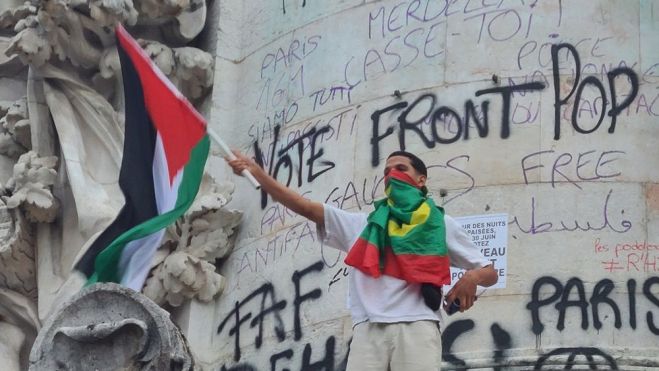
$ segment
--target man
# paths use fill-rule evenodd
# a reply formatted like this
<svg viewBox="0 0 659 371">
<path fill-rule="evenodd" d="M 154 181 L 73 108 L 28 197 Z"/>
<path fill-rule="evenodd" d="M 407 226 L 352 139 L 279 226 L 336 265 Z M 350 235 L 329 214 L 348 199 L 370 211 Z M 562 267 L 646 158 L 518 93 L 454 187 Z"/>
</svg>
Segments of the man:
<svg viewBox="0 0 659 371">
<path fill-rule="evenodd" d="M 384 171 L 386 199 L 375 202 L 375 209 L 371 214 L 347 212 L 329 205 L 309 200 L 274 179 L 251 159 L 237 152 L 236 159 L 228 162 L 236 174 L 248 169 L 270 196 L 291 210 L 316 223 L 318 234 L 323 243 L 348 253 L 346 263 L 352 266 L 349 279 L 349 306 L 353 322 L 353 335 L 347 365 L 348 371 L 377 370 L 405 371 L 420 370 L 439 370 L 441 362 L 441 335 L 439 327 L 440 317 L 435 311 L 439 303 L 439 292 L 430 288 L 450 283 L 448 263 L 468 270 L 446 295 L 446 303 L 459 303 L 460 312 L 470 309 L 476 299 L 476 285 L 490 286 L 496 283 L 497 275 L 490 261 L 484 258 L 473 244 L 469 235 L 426 195 L 427 168 L 415 154 L 397 150 L 387 158 Z"/>
</svg>

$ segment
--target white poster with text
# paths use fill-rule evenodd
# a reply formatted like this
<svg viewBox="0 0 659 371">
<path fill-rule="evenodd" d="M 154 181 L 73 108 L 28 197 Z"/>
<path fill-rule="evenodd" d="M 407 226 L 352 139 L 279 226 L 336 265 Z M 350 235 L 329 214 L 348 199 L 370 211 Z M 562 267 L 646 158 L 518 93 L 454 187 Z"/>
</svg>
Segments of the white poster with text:
<svg viewBox="0 0 659 371">
<path fill-rule="evenodd" d="M 473 242 L 483 255 L 487 259 L 491 260 L 498 275 L 498 282 L 488 289 L 502 288 L 506 288 L 507 256 L 508 230 L 508 214 L 489 214 L 487 215 L 482 215 L 459 217 L 454 218 L 466 231 L 472 238 Z M 464 270 L 455 267 L 451 267 L 451 278 L 452 286 L 464 274 Z"/>
</svg>

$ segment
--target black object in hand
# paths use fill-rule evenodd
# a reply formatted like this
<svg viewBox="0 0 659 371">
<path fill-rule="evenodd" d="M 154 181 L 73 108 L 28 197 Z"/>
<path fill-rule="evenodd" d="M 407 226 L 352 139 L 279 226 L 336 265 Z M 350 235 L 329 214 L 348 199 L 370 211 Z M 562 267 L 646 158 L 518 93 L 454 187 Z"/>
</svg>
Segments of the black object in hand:
<svg viewBox="0 0 659 371">
<path fill-rule="evenodd" d="M 452 303 L 445 308 L 446 313 L 449 315 L 451 315 L 459 311 L 460 309 L 460 302 L 458 298 L 456 298 Z"/>
</svg>

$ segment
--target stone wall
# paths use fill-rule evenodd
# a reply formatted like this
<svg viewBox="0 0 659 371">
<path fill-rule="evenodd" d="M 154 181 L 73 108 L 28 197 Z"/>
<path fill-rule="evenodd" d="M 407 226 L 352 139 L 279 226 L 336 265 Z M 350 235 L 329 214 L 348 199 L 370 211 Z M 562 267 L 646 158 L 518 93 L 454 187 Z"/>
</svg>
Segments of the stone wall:
<svg viewBox="0 0 659 371">
<path fill-rule="evenodd" d="M 444 366 L 494 369 L 562 367 L 572 362 L 592 367 L 629 369 L 659 367 L 656 344 L 659 338 L 659 178 L 657 174 L 659 122 L 659 1 L 434 1 L 292 0 L 257 2 L 220 0 L 215 80 L 211 125 L 236 148 L 259 157 L 268 172 L 310 198 L 353 211 L 370 211 L 373 200 L 382 196 L 382 163 L 388 153 L 401 147 L 418 154 L 428 164 L 430 190 L 452 216 L 505 213 L 509 216 L 506 288 L 487 291 L 469 312 L 452 316 L 443 324 Z M 314 225 L 251 188 L 247 180 L 234 178 L 218 158 L 211 169 L 215 176 L 238 183 L 233 205 L 246 211 L 235 250 L 222 267 L 228 290 L 213 306 L 191 305 L 191 330 L 207 333 L 200 337 L 187 335 L 200 364 L 209 369 L 299 370 L 343 368 L 352 329 L 344 301 L 347 284 L 344 254 L 320 244 Z"/>
</svg>

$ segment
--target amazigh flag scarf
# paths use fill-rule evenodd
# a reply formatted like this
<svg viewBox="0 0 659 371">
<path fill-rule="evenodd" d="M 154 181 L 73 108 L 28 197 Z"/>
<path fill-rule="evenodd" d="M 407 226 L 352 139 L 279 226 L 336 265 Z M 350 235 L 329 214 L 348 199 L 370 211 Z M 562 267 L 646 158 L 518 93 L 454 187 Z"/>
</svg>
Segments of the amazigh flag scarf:
<svg viewBox="0 0 659 371">
<path fill-rule="evenodd" d="M 151 259 L 161 242 L 167 227 L 183 214 L 191 205 L 198 191 L 209 150 L 209 142 L 205 120 L 154 65 L 144 51 L 120 24 L 115 31 L 123 76 L 125 103 L 125 129 L 124 152 L 119 177 L 119 184 L 125 198 L 125 204 L 114 221 L 99 236 L 91 245 L 75 267 L 88 277 L 88 284 L 96 282 L 118 282 L 137 291 L 141 290 L 150 268 Z"/>
<path fill-rule="evenodd" d="M 385 190 L 386 198 L 376 201 L 374 211 L 369 214 L 367 225 L 345 259 L 345 263 L 354 267 L 366 274 L 376 278 L 383 274 L 395 277 L 411 283 L 429 283 L 439 286 L 450 283 L 450 265 L 445 238 L 446 233 L 443 209 L 437 207 L 432 199 L 426 196 L 426 192 L 418 188 L 413 178 L 393 168 L 387 176 Z"/>
</svg>

